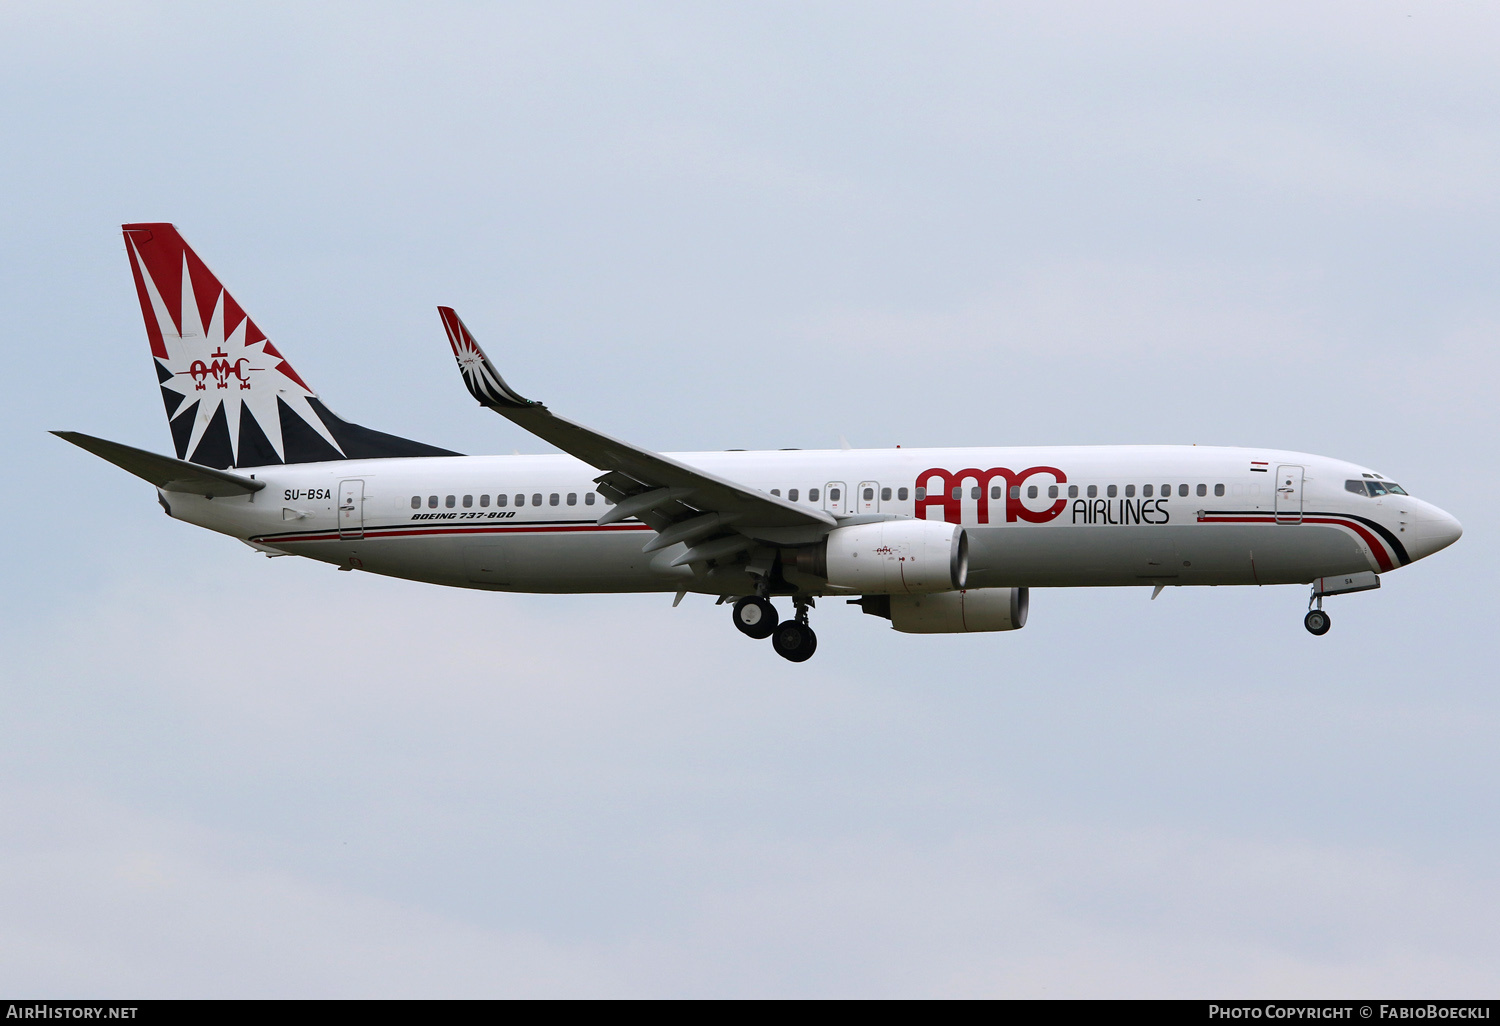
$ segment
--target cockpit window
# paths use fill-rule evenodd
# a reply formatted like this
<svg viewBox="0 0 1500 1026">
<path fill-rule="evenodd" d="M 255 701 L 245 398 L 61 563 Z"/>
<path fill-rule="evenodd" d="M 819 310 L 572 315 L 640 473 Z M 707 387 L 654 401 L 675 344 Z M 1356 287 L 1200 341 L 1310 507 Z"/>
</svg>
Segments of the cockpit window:
<svg viewBox="0 0 1500 1026">
<path fill-rule="evenodd" d="M 1399 485 L 1387 480 L 1376 480 L 1367 475 L 1367 480 L 1346 480 L 1346 490 L 1356 494 L 1367 495 L 1371 497 L 1378 497 L 1388 494 L 1405 496 L 1410 494 Z"/>
</svg>

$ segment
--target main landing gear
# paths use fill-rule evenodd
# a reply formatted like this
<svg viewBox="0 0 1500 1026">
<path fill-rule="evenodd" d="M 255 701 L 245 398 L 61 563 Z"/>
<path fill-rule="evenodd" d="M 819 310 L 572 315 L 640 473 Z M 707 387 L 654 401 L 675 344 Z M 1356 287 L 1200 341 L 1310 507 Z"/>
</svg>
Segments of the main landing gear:
<svg viewBox="0 0 1500 1026">
<path fill-rule="evenodd" d="M 794 599 L 797 611 L 794 618 L 783 622 L 778 620 L 778 614 L 771 602 L 763 596 L 748 596 L 735 603 L 732 615 L 736 628 L 749 637 L 757 639 L 771 638 L 774 650 L 789 661 L 802 662 L 811 657 L 817 648 L 817 638 L 808 623 L 808 610 L 812 603 L 810 599 L 799 597 Z"/>
<path fill-rule="evenodd" d="M 771 602 L 766 598 L 759 596 L 741 598 L 733 607 L 732 616 L 736 628 L 749 637 L 756 639 L 764 639 L 771 636 L 778 626 L 778 614 Z"/>
</svg>

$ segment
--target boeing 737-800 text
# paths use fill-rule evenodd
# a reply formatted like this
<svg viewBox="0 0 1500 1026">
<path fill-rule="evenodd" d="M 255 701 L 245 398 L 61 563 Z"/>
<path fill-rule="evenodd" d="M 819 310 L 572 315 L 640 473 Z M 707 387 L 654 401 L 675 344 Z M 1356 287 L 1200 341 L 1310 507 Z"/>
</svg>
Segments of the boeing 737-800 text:
<svg viewBox="0 0 1500 1026">
<path fill-rule="evenodd" d="M 509 388 L 453 309 L 439 308 L 450 346 L 472 397 L 567 455 L 467 456 L 345 422 L 329 410 L 169 223 L 125 224 L 125 242 L 175 447 L 175 459 L 70 431 L 58 435 L 153 484 L 168 515 L 239 539 L 266 553 L 299 555 L 356 570 L 466 588 L 526 592 L 691 592 L 731 601 L 735 627 L 793 661 L 806 660 L 817 647 L 808 614 L 817 597 L 844 597 L 909 634 L 1001 631 L 1024 627 L 1033 587 L 1153 586 L 1288 584 L 1312 585 L 1305 625 L 1316 636 L 1330 629 L 1323 596 L 1379 588 L 1382 575 L 1451 545 L 1462 533 L 1456 519 L 1367 467 L 1301 452 L 1192 446 L 1129 446 L 658 453 L 592 431 Z M 782 621 L 776 599 L 789 600 L 795 614 Z"/>
</svg>

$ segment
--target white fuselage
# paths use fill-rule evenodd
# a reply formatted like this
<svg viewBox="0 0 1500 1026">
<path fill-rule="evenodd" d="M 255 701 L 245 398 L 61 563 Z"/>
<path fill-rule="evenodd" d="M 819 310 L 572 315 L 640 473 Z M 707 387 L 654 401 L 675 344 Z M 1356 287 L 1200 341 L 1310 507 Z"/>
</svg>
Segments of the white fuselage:
<svg viewBox="0 0 1500 1026">
<path fill-rule="evenodd" d="M 1384 480 L 1366 467 L 1299 452 L 1191 446 L 1114 446 L 675 453 L 680 462 L 856 523 L 858 518 L 917 517 L 961 524 L 969 534 L 969 588 L 1158 585 L 1233 585 L 1305 583 L 1333 575 L 1394 569 L 1443 548 L 1462 533 L 1456 520 L 1428 502 L 1403 494 L 1356 494 L 1345 482 Z M 268 486 L 251 496 L 210 498 L 164 493 L 171 515 L 264 548 L 387 575 L 459 587 L 531 592 L 695 591 L 726 595 L 754 593 L 755 581 L 741 571 L 697 565 L 669 566 L 684 546 L 642 552 L 655 532 L 634 519 L 601 527 L 595 522 L 609 507 L 594 490 L 598 470 L 562 455 L 355 460 L 242 469 Z M 808 594 L 848 593 L 822 580 L 787 570 L 788 583 Z"/>
</svg>

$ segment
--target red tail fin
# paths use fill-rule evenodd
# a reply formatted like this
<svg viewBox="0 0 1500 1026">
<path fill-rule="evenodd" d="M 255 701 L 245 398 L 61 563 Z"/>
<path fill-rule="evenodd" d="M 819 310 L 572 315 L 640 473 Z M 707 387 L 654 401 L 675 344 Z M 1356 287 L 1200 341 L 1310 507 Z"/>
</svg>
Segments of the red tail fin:
<svg viewBox="0 0 1500 1026">
<path fill-rule="evenodd" d="M 452 455 L 447 451 L 349 424 L 332 415 L 170 223 L 139 223 L 122 225 L 150 345 L 179 459 L 220 468 L 386 456 Z"/>
</svg>

